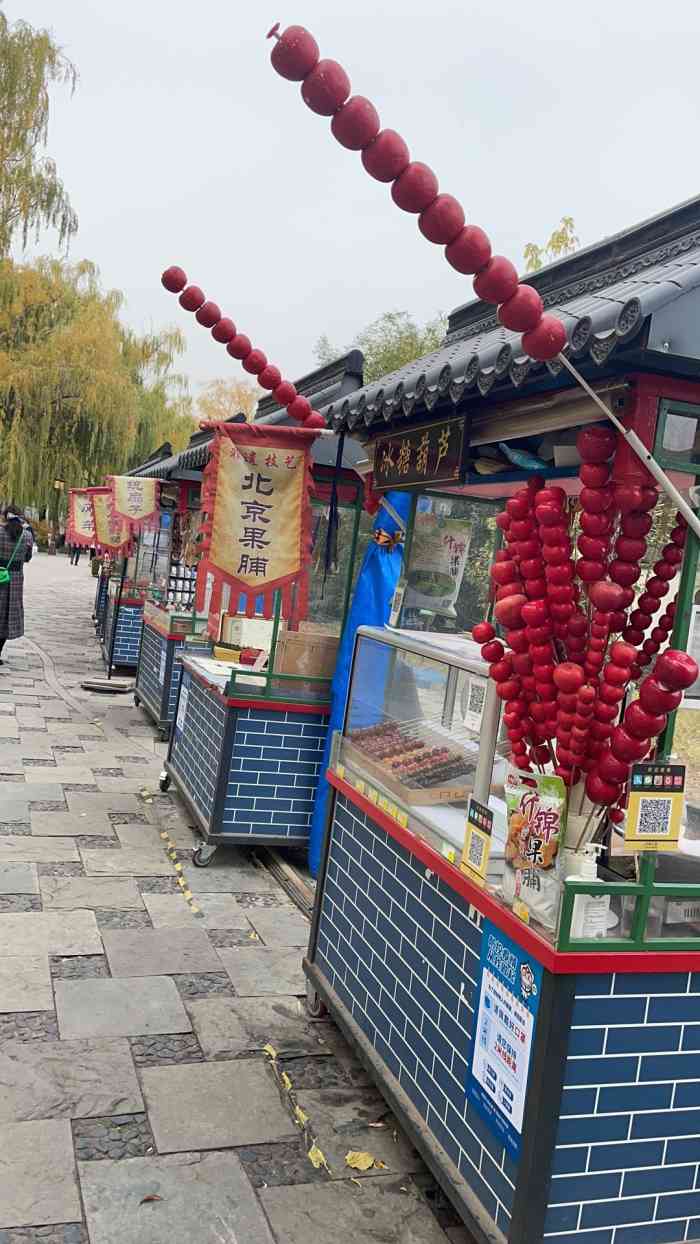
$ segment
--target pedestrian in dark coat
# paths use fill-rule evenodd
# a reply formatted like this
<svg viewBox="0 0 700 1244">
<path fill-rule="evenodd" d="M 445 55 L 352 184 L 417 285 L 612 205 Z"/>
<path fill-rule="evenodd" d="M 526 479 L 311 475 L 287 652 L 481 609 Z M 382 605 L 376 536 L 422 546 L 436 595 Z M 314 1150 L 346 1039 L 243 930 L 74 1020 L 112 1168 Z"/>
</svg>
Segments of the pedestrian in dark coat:
<svg viewBox="0 0 700 1244">
<path fill-rule="evenodd" d="M 24 528 L 22 516 L 15 506 L 7 506 L 3 514 L 4 521 L 0 528 L 0 567 L 9 572 L 9 579 L 4 582 L 0 581 L 0 664 L 3 663 L 1 654 L 7 640 L 21 638 L 24 632 L 23 585 L 23 565 L 31 559 L 33 548 L 33 540 Z M 5 579 L 5 575 L 0 575 L 0 580 Z"/>
</svg>

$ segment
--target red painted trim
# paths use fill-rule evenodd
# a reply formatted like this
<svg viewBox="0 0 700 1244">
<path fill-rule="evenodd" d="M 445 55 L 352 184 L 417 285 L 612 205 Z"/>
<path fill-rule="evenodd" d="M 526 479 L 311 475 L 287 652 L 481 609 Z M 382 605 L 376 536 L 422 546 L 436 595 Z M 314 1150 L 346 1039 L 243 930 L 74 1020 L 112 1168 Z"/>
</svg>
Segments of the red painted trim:
<svg viewBox="0 0 700 1244">
<path fill-rule="evenodd" d="M 143 607 L 144 603 L 144 598 L 131 598 L 123 597 L 119 602 L 119 607 Z"/>
<path fill-rule="evenodd" d="M 329 770 L 326 777 L 333 787 L 406 849 L 450 885 L 453 890 L 479 911 L 554 974 L 641 973 L 697 971 L 700 966 L 700 952 L 559 952 L 443 857 L 430 845 L 411 831 L 400 826 L 348 783 Z"/>
<path fill-rule="evenodd" d="M 330 715 L 330 704 L 317 704 L 301 703 L 294 701 L 278 701 L 262 699 L 236 698 L 226 697 L 217 686 L 209 681 L 204 674 L 192 667 L 185 657 L 183 664 L 191 674 L 193 678 L 212 692 L 228 707 L 243 709 L 255 709 L 270 710 L 282 713 L 292 712 L 306 714 L 317 714 L 325 716 Z"/>
</svg>

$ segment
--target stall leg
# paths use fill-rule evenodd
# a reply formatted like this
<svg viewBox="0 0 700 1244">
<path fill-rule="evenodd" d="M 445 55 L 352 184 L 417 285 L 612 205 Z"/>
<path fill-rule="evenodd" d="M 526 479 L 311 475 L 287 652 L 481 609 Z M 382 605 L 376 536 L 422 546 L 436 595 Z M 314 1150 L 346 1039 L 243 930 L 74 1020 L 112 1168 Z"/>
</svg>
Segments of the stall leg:
<svg viewBox="0 0 700 1244">
<path fill-rule="evenodd" d="M 310 980 L 306 980 L 306 1009 L 310 1018 L 318 1020 L 325 1018 L 328 1013 L 327 1008 L 320 995 Z"/>
<path fill-rule="evenodd" d="M 171 783 L 171 777 L 165 769 L 161 771 L 159 778 L 159 787 L 162 792 L 167 792 Z"/>
</svg>

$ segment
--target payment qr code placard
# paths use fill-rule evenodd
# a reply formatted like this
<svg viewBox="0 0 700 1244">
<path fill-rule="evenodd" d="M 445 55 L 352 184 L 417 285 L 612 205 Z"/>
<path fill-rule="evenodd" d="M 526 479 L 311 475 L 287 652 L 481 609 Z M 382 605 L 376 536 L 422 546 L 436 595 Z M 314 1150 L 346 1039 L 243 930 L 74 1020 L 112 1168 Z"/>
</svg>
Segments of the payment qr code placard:
<svg viewBox="0 0 700 1244">
<path fill-rule="evenodd" d="M 465 837 L 461 863 L 462 870 L 474 880 L 483 885 L 487 872 L 493 825 L 493 814 L 490 809 L 471 797 L 468 807 L 465 830 Z"/>
<path fill-rule="evenodd" d="M 634 765 L 631 772 L 629 802 L 625 827 L 625 844 L 635 851 L 650 850 L 664 851 L 676 849 L 678 842 L 684 801 L 685 769 L 683 765 L 661 762 L 647 762 Z"/>
</svg>

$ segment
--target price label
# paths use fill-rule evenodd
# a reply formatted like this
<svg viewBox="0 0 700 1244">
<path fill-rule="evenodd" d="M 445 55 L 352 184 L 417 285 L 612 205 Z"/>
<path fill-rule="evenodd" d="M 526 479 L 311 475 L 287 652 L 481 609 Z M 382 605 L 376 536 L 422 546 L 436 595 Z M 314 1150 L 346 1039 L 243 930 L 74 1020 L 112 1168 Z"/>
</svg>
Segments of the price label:
<svg viewBox="0 0 700 1244">
<path fill-rule="evenodd" d="M 442 842 L 441 853 L 451 864 L 455 864 L 456 860 L 456 850 L 451 844 Z"/>
<path fill-rule="evenodd" d="M 373 787 L 368 787 L 367 792 L 367 798 L 372 804 L 377 805 L 378 801 L 378 793 Z"/>
<path fill-rule="evenodd" d="M 397 815 L 397 820 L 398 824 L 404 828 L 408 828 L 408 813 L 400 809 L 399 808 Z"/>
<path fill-rule="evenodd" d="M 530 917 L 530 913 L 528 907 L 519 899 L 514 899 L 512 906 L 513 913 L 525 923 L 529 925 Z"/>
<path fill-rule="evenodd" d="M 345 766 L 339 763 L 336 767 L 336 774 L 341 780 L 345 780 Z"/>
<path fill-rule="evenodd" d="M 355 788 L 358 793 L 364 795 L 365 791 L 365 782 L 360 779 L 356 779 L 355 784 Z"/>
</svg>

